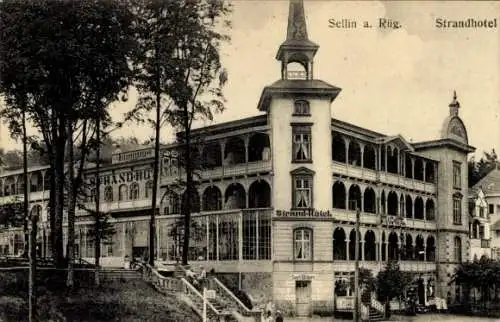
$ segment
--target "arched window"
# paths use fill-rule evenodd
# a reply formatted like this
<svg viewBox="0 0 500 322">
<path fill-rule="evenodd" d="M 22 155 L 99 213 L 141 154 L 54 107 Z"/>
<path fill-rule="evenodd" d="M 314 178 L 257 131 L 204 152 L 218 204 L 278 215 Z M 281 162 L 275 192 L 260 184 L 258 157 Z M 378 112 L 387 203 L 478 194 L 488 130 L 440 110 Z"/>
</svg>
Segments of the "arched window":
<svg viewBox="0 0 500 322">
<path fill-rule="evenodd" d="M 458 262 L 462 262 L 462 247 L 461 238 L 457 236 L 456 236 L 454 240 L 454 253 L 455 261 Z"/>
<path fill-rule="evenodd" d="M 129 195 L 130 200 L 137 200 L 139 197 L 139 187 L 138 183 L 132 183 L 130 187 L 130 197 Z"/>
<path fill-rule="evenodd" d="M 153 188 L 153 182 L 150 180 L 146 182 L 145 187 L 145 198 L 147 198 L 151 197 Z"/>
<path fill-rule="evenodd" d="M 294 115 L 310 116 L 310 109 L 309 102 L 304 100 L 296 100 L 294 103 Z"/>
<path fill-rule="evenodd" d="M 312 230 L 308 228 L 299 228 L 294 230 L 294 256 L 295 260 L 312 260 Z"/>
<path fill-rule="evenodd" d="M 123 201 L 127 199 L 127 193 L 128 193 L 127 189 L 127 185 L 123 184 L 119 186 L 119 201 Z"/>
<path fill-rule="evenodd" d="M 113 200 L 113 190 L 112 186 L 107 186 L 105 187 L 104 196 L 104 201 L 107 202 L 112 202 Z"/>
</svg>

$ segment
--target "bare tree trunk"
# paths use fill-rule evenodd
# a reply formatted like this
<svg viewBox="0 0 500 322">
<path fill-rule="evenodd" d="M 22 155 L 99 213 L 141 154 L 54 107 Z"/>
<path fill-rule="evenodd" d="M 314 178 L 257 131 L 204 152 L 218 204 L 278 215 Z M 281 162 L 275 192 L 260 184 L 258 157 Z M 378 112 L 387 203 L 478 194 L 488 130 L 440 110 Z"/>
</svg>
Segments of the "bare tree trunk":
<svg viewBox="0 0 500 322">
<path fill-rule="evenodd" d="M 69 202 L 67 211 L 68 213 L 68 231 L 67 254 L 68 266 L 67 283 L 67 287 L 72 288 L 74 284 L 74 253 L 75 231 L 75 211 L 76 201 L 75 199 L 76 195 L 73 191 L 78 187 L 75 187 L 74 162 L 73 130 L 73 126 L 72 122 L 68 122 L 68 139 L 69 159 L 68 178 L 69 186 L 67 190 L 68 192 Z"/>
<path fill-rule="evenodd" d="M 95 205 L 96 209 L 95 216 L 95 239 L 95 285 L 98 286 L 100 285 L 100 280 L 99 271 L 100 267 L 101 247 L 101 230 L 102 232 L 100 213 L 100 162 L 101 140 L 100 125 L 100 121 L 98 118 L 96 126 L 96 138 L 97 142 L 96 159 L 96 170 L 95 174 L 96 178 L 95 183 L 96 181 Z"/>
<path fill-rule="evenodd" d="M 55 225 L 54 240 L 55 244 L 54 246 L 55 252 L 56 266 L 60 268 L 64 266 L 63 234 L 63 221 L 64 205 L 65 169 L 64 159 L 65 153 L 64 147 L 66 142 L 66 127 L 65 125 L 66 121 L 64 117 L 59 117 L 58 120 L 58 146 L 55 150 L 55 161 L 56 165 L 54 173 L 55 177 L 55 187 L 50 187 L 56 189 L 55 196 Z"/>
<path fill-rule="evenodd" d="M 151 214 L 149 230 L 149 264 L 154 268 L 155 256 L 156 223 L 157 195 L 159 172 L 160 137 L 161 111 L 161 84 L 159 62 L 159 45 L 155 43 L 156 67 L 157 70 L 156 75 L 156 113 L 155 136 L 155 145 L 153 169 L 153 184 L 152 195 Z"/>
<path fill-rule="evenodd" d="M 183 105 L 184 113 L 184 119 L 183 126 L 185 131 L 184 144 L 184 159 L 185 163 L 184 165 L 186 173 L 186 189 L 185 196 L 182 200 L 181 206 L 184 220 L 184 237 L 183 244 L 182 265 L 187 265 L 188 263 L 189 244 L 190 232 L 191 210 L 191 201 L 193 189 L 193 170 L 191 156 L 190 126 L 187 102 Z"/>
<path fill-rule="evenodd" d="M 24 217 L 26 225 L 31 219 L 31 231 L 28 240 L 29 245 L 28 249 L 29 263 L 29 321 L 31 322 L 36 320 L 36 249 L 37 216 L 39 214 L 35 214 L 30 218 L 29 203 L 29 187 L 28 172 L 27 149 L 26 115 L 26 114 L 23 110 L 22 117 L 23 143 L 23 179 L 25 187 L 24 190 Z"/>
</svg>

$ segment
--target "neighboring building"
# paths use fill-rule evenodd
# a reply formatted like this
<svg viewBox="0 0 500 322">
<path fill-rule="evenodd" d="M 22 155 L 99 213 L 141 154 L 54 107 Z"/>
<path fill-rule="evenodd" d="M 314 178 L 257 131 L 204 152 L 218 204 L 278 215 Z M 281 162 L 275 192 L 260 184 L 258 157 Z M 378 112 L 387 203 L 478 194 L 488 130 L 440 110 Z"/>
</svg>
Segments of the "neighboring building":
<svg viewBox="0 0 500 322">
<path fill-rule="evenodd" d="M 423 304 L 434 295 L 454 301 L 459 288 L 448 284 L 456 266 L 470 257 L 469 236 L 467 155 L 475 150 L 468 143 L 467 131 L 459 115 L 459 104 L 455 94 L 439 139 L 411 144 L 400 135 L 389 136 L 332 118 L 331 105 L 341 90 L 313 77 L 314 56 L 319 47 L 308 39 L 302 1 L 291 0 L 287 36 L 276 56 L 282 67 L 281 79 L 264 89 L 257 107 L 262 114 L 252 117 L 193 130 L 193 135 L 205 137 L 198 153 L 203 166 L 198 188 L 199 197 L 189 201 L 194 210 L 190 259 L 218 272 L 235 274 L 241 278 L 242 287 L 259 301 L 273 300 L 278 306 L 291 308 L 299 315 L 343 305 L 342 299 L 351 293 L 352 287 L 345 283 L 353 273 L 354 267 L 356 209 L 360 208 L 361 266 L 377 273 L 388 260 L 399 260 L 402 269 L 414 273 L 419 299 Z M 121 265 L 125 256 L 140 256 L 147 248 L 152 169 L 153 149 L 115 153 L 112 164 L 103 168 L 101 174 L 102 210 L 112 214 L 116 232 L 111 245 L 103 245 L 103 265 Z M 177 163 L 177 146 L 163 146 L 160 192 L 157 221 L 157 257 L 163 261 L 172 263 L 179 257 L 181 248 L 177 228 L 183 191 L 175 184 L 182 172 Z M 48 187 L 46 169 L 30 169 L 32 211 L 41 212 L 39 249 L 42 256 L 49 255 L 47 213 Z M 76 255 L 90 261 L 94 251 L 87 234 L 92 218 L 79 210 L 76 225 Z M 19 199 L 21 171 L 1 174 L 2 204 L 12 202 L 13 195 Z M 20 253 L 19 239 L 24 237 L 19 229 L 8 229 L 0 240 L 9 254 Z M 85 175 L 92 184 L 92 168 Z"/>
<path fill-rule="evenodd" d="M 472 194 L 471 201 L 477 206 L 472 210 L 471 214 L 476 221 L 472 221 L 477 225 L 479 224 L 478 232 L 477 241 L 471 240 L 471 248 L 480 245 L 483 249 L 483 254 L 493 259 L 500 260 L 500 169 L 493 169 L 470 189 Z M 471 225 L 471 239 L 475 231 L 475 226 Z M 484 233 L 479 232 L 480 227 L 483 227 Z M 484 240 L 482 237 L 484 235 Z"/>
<path fill-rule="evenodd" d="M 476 189 L 470 189 L 469 194 L 469 210 L 470 252 L 470 260 L 476 260 L 484 257 L 488 258 L 492 258 L 491 244 L 490 221 L 490 215 L 488 212 L 488 204 L 483 190 L 480 187 Z"/>
</svg>

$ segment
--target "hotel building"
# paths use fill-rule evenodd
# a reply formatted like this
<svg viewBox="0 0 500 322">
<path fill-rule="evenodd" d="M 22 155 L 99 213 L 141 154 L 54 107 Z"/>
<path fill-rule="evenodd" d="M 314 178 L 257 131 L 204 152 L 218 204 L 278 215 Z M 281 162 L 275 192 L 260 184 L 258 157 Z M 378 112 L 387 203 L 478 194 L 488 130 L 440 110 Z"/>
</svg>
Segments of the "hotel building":
<svg viewBox="0 0 500 322">
<path fill-rule="evenodd" d="M 342 299 L 351 296 L 350 278 L 354 270 L 356 209 L 360 211 L 360 267 L 369 269 L 376 275 L 390 259 L 399 261 L 401 269 L 414 274 L 420 303 L 426 304 L 433 295 L 454 301 L 456 287 L 448 284 L 457 264 L 469 258 L 469 235 L 467 155 L 475 150 L 469 145 L 466 128 L 459 115 L 460 106 L 455 95 L 449 106 L 449 115 L 444 121 L 440 137 L 430 141 L 409 143 L 402 135 L 386 135 L 335 119 L 335 100 L 342 89 L 314 78 L 314 58 L 319 46 L 308 39 L 303 1 L 291 0 L 286 39 L 279 47 L 276 58 L 282 64 L 279 79 L 263 89 L 257 108 L 261 112 L 256 116 L 193 130 L 193 135 L 199 137 L 198 156 L 202 167 L 197 178 L 199 197 L 188 201 L 194 209 L 190 253 L 190 261 L 220 273 L 235 274 L 243 287 L 257 301 L 274 301 L 278 307 L 286 307 L 302 315 L 344 305 Z M 125 256 L 140 256 L 147 250 L 152 173 L 153 149 L 145 149 L 115 153 L 111 164 L 101 169 L 101 189 L 102 211 L 110 212 L 115 230 L 111 243 L 102 245 L 102 265 L 121 266 Z M 156 253 L 159 261 L 172 264 L 180 255 L 179 225 L 182 190 L 176 182 L 183 174 L 178 161 L 178 146 L 163 146 L 158 208 Z M 32 211 L 40 213 L 39 234 L 39 254 L 49 256 L 47 208 L 49 182 L 45 168 L 32 168 L 30 172 L 30 203 Z M 87 233 L 93 219 L 83 211 L 78 211 L 76 225 L 77 256 L 92 262 L 94 250 Z M 1 204 L 22 200 L 22 170 L 0 174 Z M 10 254 L 20 253 L 23 242 L 22 230 L 11 226 L 2 232 L 0 251 Z M 87 181 L 92 182 L 94 168 L 86 171 Z M 87 206 L 92 209 L 92 198 Z"/>
</svg>

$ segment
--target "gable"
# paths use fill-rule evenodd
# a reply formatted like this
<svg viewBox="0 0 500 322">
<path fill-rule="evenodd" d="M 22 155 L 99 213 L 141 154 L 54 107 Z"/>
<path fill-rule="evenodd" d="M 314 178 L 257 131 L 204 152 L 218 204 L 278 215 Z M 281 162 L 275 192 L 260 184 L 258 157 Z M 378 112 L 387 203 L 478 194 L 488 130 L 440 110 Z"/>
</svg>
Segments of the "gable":
<svg viewBox="0 0 500 322">
<path fill-rule="evenodd" d="M 316 172 L 312 170 L 305 167 L 300 167 L 296 169 L 295 169 L 290 172 L 292 176 L 293 175 L 306 175 L 313 176 L 315 173 Z"/>
</svg>

